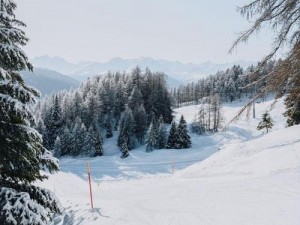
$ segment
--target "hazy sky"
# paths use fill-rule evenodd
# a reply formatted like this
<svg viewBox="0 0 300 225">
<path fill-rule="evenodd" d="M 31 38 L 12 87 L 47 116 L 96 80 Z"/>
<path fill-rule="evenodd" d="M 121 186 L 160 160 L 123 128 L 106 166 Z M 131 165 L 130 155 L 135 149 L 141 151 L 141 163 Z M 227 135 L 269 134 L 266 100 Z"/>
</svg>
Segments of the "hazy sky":
<svg viewBox="0 0 300 225">
<path fill-rule="evenodd" d="M 133 58 L 144 56 L 163 59 L 200 63 L 209 60 L 213 62 L 228 62 L 238 60 L 258 60 L 269 50 L 271 42 L 265 30 L 257 37 L 252 38 L 248 45 L 241 45 L 236 53 L 229 55 L 228 50 L 239 32 L 243 30 L 249 25 L 246 20 L 237 13 L 236 6 L 242 6 L 248 0 L 16 0 L 18 5 L 17 16 L 27 24 L 26 33 L 31 40 L 25 49 L 30 58 L 47 54 L 51 56 L 57 56 L 62 57 L 72 62 L 77 62 L 83 60 L 106 61 L 114 57 Z"/>
</svg>

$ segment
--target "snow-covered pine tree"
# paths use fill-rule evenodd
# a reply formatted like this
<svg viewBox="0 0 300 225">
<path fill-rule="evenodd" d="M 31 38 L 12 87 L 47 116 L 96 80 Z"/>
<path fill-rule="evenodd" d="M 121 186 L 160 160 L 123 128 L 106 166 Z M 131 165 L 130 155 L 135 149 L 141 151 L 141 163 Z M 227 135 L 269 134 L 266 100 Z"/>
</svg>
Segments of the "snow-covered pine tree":
<svg viewBox="0 0 300 225">
<path fill-rule="evenodd" d="M 53 101 L 53 103 L 48 120 L 47 120 L 45 125 L 46 125 L 48 132 L 48 140 L 49 146 L 46 147 L 53 148 L 54 143 L 56 138 L 60 131 L 60 129 L 62 125 L 62 118 L 60 105 L 59 100 L 57 95 L 55 95 Z"/>
<path fill-rule="evenodd" d="M 158 124 L 158 131 L 157 144 L 157 148 L 160 149 L 164 149 L 166 146 L 166 132 L 163 118 L 164 117 L 160 116 Z"/>
<path fill-rule="evenodd" d="M 78 144 L 79 153 L 80 155 L 84 154 L 85 141 L 87 133 L 87 130 L 84 124 L 82 122 L 81 125 L 79 132 L 79 135 L 77 144 Z"/>
<path fill-rule="evenodd" d="M 46 179 L 48 177 L 41 173 L 41 168 L 46 168 L 51 172 L 58 170 L 58 160 L 52 157 L 51 153 L 43 147 L 41 135 L 32 127 L 35 123 L 34 116 L 30 107 L 36 100 L 35 98 L 40 94 L 34 89 L 26 86 L 19 72 L 22 70 L 28 70 L 32 71 L 32 66 L 29 62 L 27 57 L 20 47 L 26 45 L 28 40 L 24 32 L 20 27 L 25 26 L 23 22 L 16 19 L 14 12 L 16 5 L 15 1 L 9 0 L 0 0 L 0 187 L 0 225 L 7 225 L 29 224 L 34 225 L 46 225 L 51 219 L 53 214 L 61 211 L 57 200 L 53 196 L 50 191 L 42 189 L 33 185 L 33 181 Z M 22 205 L 15 202 L 22 202 Z"/>
<path fill-rule="evenodd" d="M 49 146 L 49 141 L 47 129 L 45 125 L 44 124 L 43 120 L 40 118 L 38 121 L 36 129 L 38 130 L 38 131 L 42 136 L 43 142 L 43 146 Z"/>
<path fill-rule="evenodd" d="M 135 122 L 134 132 L 139 143 L 143 145 L 145 133 L 147 128 L 147 117 L 146 112 L 143 105 L 140 105 L 139 107 L 133 110 L 133 114 Z"/>
<path fill-rule="evenodd" d="M 106 134 L 106 138 L 110 138 L 113 137 L 113 133 L 112 122 L 111 115 L 110 113 L 106 115 L 105 122 Z"/>
<path fill-rule="evenodd" d="M 290 126 L 300 124 L 300 96 L 299 92 L 300 80 L 300 76 L 295 76 L 294 78 L 288 81 L 289 89 L 289 93 L 286 98 L 285 101 L 286 111 L 284 114 L 287 118 L 287 125 Z M 297 66 L 295 65 L 292 67 L 297 68 L 295 71 L 298 70 Z M 300 56 L 299 49 L 298 51 L 298 57 Z"/>
<path fill-rule="evenodd" d="M 91 152 L 91 156 L 95 157 L 104 155 L 103 154 L 103 140 L 100 131 L 98 127 L 94 122 L 93 124 L 89 129 L 88 131 L 91 139 L 92 147 L 94 150 L 94 152 Z"/>
<path fill-rule="evenodd" d="M 61 156 L 68 155 L 72 155 L 73 153 L 73 149 L 76 148 L 76 143 L 75 138 L 72 132 L 66 127 L 65 128 L 60 138 L 61 138 Z"/>
<path fill-rule="evenodd" d="M 129 155 L 129 149 L 126 141 L 122 141 L 121 149 L 122 155 L 119 157 L 123 158 L 127 158 Z"/>
<path fill-rule="evenodd" d="M 141 91 L 139 90 L 137 86 L 134 86 L 134 87 L 131 94 L 128 99 L 128 106 L 131 110 L 135 110 L 134 109 L 139 107 L 143 102 Z"/>
<path fill-rule="evenodd" d="M 177 131 L 178 137 L 179 139 L 178 144 L 178 148 L 190 148 L 191 146 L 191 139 L 189 135 L 188 134 L 187 124 L 183 116 L 183 114 L 180 119 L 179 126 L 178 124 Z"/>
<path fill-rule="evenodd" d="M 152 152 L 157 145 L 157 139 L 156 134 L 157 136 L 157 131 L 156 131 L 154 126 L 152 122 L 151 121 L 149 128 L 147 132 L 146 143 L 146 152 Z"/>
<path fill-rule="evenodd" d="M 60 138 L 61 137 L 57 136 L 55 142 L 54 141 L 53 154 L 56 158 L 57 157 L 61 156 L 61 143 Z"/>
<path fill-rule="evenodd" d="M 73 138 L 72 139 L 73 143 L 70 143 L 71 149 L 71 155 L 76 156 L 78 156 L 80 154 L 81 148 L 81 143 L 82 143 L 80 139 L 81 139 L 81 126 L 82 122 L 80 118 L 78 117 L 76 117 L 75 122 L 75 124 L 72 130 L 71 136 L 72 134 Z"/>
<path fill-rule="evenodd" d="M 174 120 L 171 124 L 171 128 L 170 129 L 166 147 L 169 149 L 173 149 L 178 147 L 179 136 L 178 135 L 177 130 L 177 126 L 175 121 Z"/>
<path fill-rule="evenodd" d="M 261 122 L 258 124 L 257 128 L 258 130 L 265 129 L 266 129 L 266 130 L 268 134 L 269 128 L 270 130 L 273 126 L 272 120 L 268 111 L 264 112 L 266 113 L 263 113 Z"/>
<path fill-rule="evenodd" d="M 122 114 L 120 121 L 119 130 L 118 142 L 118 146 L 122 148 L 122 146 L 126 149 L 123 144 L 125 142 L 126 142 L 126 146 L 130 151 L 134 146 L 134 144 L 133 135 L 135 123 L 131 109 L 128 107 L 126 107 L 126 109 Z"/>
</svg>

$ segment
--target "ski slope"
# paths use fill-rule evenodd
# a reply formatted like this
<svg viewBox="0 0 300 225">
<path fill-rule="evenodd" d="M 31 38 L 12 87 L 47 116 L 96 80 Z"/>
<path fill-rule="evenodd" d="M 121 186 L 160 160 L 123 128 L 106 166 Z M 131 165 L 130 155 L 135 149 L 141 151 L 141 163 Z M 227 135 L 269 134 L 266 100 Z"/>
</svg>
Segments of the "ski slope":
<svg viewBox="0 0 300 225">
<path fill-rule="evenodd" d="M 53 224 L 58 225 L 96 225 L 100 224 L 113 225 L 138 225 L 143 224 L 158 225 L 210 225 L 296 225 L 300 222 L 300 126 L 285 128 L 284 106 L 281 98 L 270 113 L 274 121 L 274 127 L 270 133 L 266 134 L 256 129 L 261 114 L 271 107 L 272 100 L 256 104 L 257 119 L 244 117 L 229 126 L 227 130 L 211 135 L 198 136 L 192 135 L 193 148 L 186 150 L 158 150 L 151 153 L 145 153 L 143 146 L 130 152 L 130 157 L 123 159 L 119 158 L 119 150 L 112 144 L 113 140 L 107 141 L 104 146 L 105 156 L 96 159 L 86 158 L 65 158 L 61 160 L 61 173 L 50 175 L 49 180 L 37 184 L 50 189 L 56 193 L 65 208 L 63 215 L 57 216 Z M 93 183 L 94 209 L 90 210 L 89 196 L 86 169 L 86 160 L 91 161 Z M 188 106 L 176 109 L 176 120 L 183 114 L 188 122 L 192 122 L 199 106 Z M 225 123 L 231 119 L 245 102 L 237 102 L 224 105 L 223 110 Z"/>
</svg>

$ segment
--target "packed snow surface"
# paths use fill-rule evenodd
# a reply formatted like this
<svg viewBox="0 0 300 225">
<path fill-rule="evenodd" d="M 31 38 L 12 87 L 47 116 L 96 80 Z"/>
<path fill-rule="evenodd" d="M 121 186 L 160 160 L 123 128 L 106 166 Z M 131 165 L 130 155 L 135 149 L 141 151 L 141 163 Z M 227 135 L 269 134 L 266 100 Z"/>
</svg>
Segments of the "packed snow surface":
<svg viewBox="0 0 300 225">
<path fill-rule="evenodd" d="M 230 125 L 227 129 L 216 134 L 200 136 L 192 135 L 193 148 L 186 150 L 157 150 L 151 153 L 146 153 L 143 147 L 131 151 L 129 157 L 125 159 L 119 159 L 120 152 L 114 144 L 115 140 L 107 140 L 104 145 L 105 156 L 97 158 L 65 158 L 61 160 L 61 172 L 50 176 L 49 180 L 38 185 L 54 190 L 65 208 L 63 215 L 56 217 L 53 224 L 62 225 L 96 225 L 100 224 L 111 225 L 169 225 L 267 225 L 299 225 L 300 216 L 300 126 L 285 128 L 284 107 L 282 99 L 278 102 L 270 113 L 275 127 L 268 134 L 256 130 L 261 114 L 272 107 L 273 100 L 255 104 L 257 119 L 243 117 L 238 121 Z M 223 108 L 225 124 L 234 116 L 245 102 L 237 102 L 225 104 Z M 186 106 L 176 110 L 176 120 L 183 114 L 189 123 L 193 121 L 194 117 L 198 110 L 198 106 Z M 91 162 L 92 182 L 94 209 L 90 207 L 89 191 L 87 179 L 86 164 L 87 159 Z"/>
</svg>

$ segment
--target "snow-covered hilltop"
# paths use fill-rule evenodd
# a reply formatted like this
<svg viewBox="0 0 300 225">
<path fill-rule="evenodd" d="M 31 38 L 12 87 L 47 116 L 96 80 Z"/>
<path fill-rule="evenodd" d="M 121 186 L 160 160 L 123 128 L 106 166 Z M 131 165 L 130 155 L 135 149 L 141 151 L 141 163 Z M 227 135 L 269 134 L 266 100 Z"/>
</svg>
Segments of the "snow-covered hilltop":
<svg viewBox="0 0 300 225">
<path fill-rule="evenodd" d="M 50 176 L 49 180 L 38 185 L 54 190 L 65 208 L 64 214 L 56 218 L 54 224 L 64 225 L 71 224 L 95 225 L 100 223 L 111 224 L 137 225 L 144 224 L 170 224 L 175 225 L 188 224 L 241 225 L 265 224 L 280 225 L 294 225 L 299 222 L 300 194 L 300 130 L 298 125 L 285 129 L 284 107 L 283 100 L 281 98 L 270 113 L 275 125 L 268 135 L 256 130 L 257 125 L 260 120 L 259 116 L 271 107 L 273 100 L 256 104 L 258 119 L 242 117 L 239 121 L 230 125 L 227 130 L 211 135 L 198 136 L 192 135 L 193 148 L 185 150 L 156 150 L 150 154 L 146 153 L 144 147 L 132 150 L 128 158 L 120 160 L 117 146 L 109 143 L 104 143 L 104 156 L 99 158 L 65 158 L 61 160 L 61 166 L 62 172 Z M 86 172 L 86 160 L 91 160 L 93 181 L 92 185 L 94 197 L 94 210 L 90 210 L 88 187 Z M 184 115 L 188 123 L 192 122 L 199 106 L 195 105 L 176 109 L 176 119 Z M 223 108 L 226 123 L 236 114 L 244 102 L 237 101 L 232 103 L 225 104 Z"/>
</svg>

